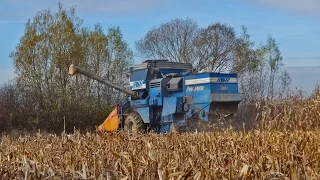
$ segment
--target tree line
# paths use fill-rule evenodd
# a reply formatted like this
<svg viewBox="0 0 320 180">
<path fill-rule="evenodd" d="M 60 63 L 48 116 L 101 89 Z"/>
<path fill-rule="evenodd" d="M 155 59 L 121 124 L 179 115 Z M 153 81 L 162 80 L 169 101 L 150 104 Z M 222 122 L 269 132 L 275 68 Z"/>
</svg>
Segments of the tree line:
<svg viewBox="0 0 320 180">
<path fill-rule="evenodd" d="M 67 74 L 69 65 L 74 64 L 90 71 L 118 84 L 125 85 L 129 83 L 125 73 L 126 69 L 133 64 L 134 52 L 123 38 L 120 27 L 109 27 L 105 33 L 101 25 L 97 24 L 92 28 L 84 26 L 84 21 L 77 16 L 74 8 L 64 9 L 60 3 L 59 8 L 55 14 L 49 10 L 39 12 L 25 24 L 25 31 L 15 49 L 9 56 L 13 59 L 16 77 L 13 81 L 3 84 L 0 89 L 0 132 L 9 131 L 13 129 L 35 130 L 42 129 L 53 132 L 61 132 L 65 126 L 67 131 L 72 131 L 74 127 L 85 130 L 92 129 L 103 121 L 112 109 L 114 105 L 118 103 L 123 95 L 119 92 L 83 76 L 72 78 Z M 240 106 L 240 118 L 245 119 L 250 123 L 251 113 L 247 110 L 255 101 L 263 99 L 286 98 L 290 93 L 290 86 L 291 80 L 289 74 L 283 70 L 282 56 L 276 41 L 270 34 L 266 38 L 266 42 L 257 45 L 251 39 L 244 25 L 241 32 L 237 33 L 233 27 L 219 22 L 211 24 L 206 27 L 199 27 L 196 21 L 189 19 L 182 19 L 178 18 L 153 28 L 142 38 L 135 43 L 135 49 L 139 57 L 146 59 L 166 59 L 177 62 L 191 62 L 197 71 L 233 72 L 238 74 L 239 82 L 239 89 L 244 99 Z"/>
</svg>

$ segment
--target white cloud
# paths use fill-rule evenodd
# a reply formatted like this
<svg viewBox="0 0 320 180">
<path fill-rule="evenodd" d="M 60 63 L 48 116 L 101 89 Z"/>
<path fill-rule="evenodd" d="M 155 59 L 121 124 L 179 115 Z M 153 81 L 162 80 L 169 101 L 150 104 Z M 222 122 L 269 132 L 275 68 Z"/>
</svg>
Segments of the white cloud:
<svg viewBox="0 0 320 180">
<path fill-rule="evenodd" d="M 318 0 L 239 0 L 245 2 L 249 2 L 263 5 L 264 6 L 272 7 L 276 8 L 285 9 L 296 13 L 300 13 L 306 15 L 320 15 L 320 1 Z"/>
</svg>

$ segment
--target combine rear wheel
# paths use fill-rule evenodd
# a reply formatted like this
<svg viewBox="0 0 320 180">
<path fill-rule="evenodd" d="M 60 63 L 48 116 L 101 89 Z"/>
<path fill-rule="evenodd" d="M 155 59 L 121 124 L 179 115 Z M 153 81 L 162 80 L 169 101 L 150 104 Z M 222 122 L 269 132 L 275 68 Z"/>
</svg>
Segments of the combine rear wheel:
<svg viewBox="0 0 320 180">
<path fill-rule="evenodd" d="M 139 114 L 136 112 L 131 112 L 127 114 L 125 119 L 124 122 L 124 131 L 129 132 L 145 132 L 146 130 L 146 126 Z"/>
</svg>

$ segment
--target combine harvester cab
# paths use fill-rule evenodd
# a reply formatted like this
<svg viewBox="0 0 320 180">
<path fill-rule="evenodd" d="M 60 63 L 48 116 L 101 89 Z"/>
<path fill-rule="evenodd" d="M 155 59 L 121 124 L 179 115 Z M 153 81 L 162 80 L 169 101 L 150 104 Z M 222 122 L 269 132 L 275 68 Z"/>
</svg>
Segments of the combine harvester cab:
<svg viewBox="0 0 320 180">
<path fill-rule="evenodd" d="M 151 130 L 155 132 L 162 133 L 170 132 L 174 123 L 177 127 L 182 126 L 195 127 L 196 122 L 207 122 L 217 124 L 231 125 L 234 120 L 233 115 L 237 112 L 238 104 L 241 100 L 238 90 L 237 75 L 235 74 L 206 72 L 207 73 L 194 73 L 190 63 L 184 63 L 170 62 L 166 60 L 147 60 L 140 64 L 134 66 L 129 68 L 130 80 L 129 89 L 124 88 L 123 86 L 117 85 L 87 71 L 71 65 L 69 69 L 69 74 L 74 75 L 78 73 L 86 76 L 129 95 L 126 101 L 119 103 L 106 119 L 97 129 L 101 131 L 114 131 L 118 130 L 133 131 L 142 131 Z"/>
</svg>

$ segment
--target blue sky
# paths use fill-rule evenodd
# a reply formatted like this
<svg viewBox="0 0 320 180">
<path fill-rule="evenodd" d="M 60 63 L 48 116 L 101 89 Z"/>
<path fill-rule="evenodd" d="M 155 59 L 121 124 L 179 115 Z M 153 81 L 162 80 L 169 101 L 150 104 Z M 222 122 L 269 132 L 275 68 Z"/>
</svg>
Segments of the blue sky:
<svg viewBox="0 0 320 180">
<path fill-rule="evenodd" d="M 65 8 L 72 6 L 76 6 L 76 14 L 80 17 L 84 19 L 86 25 L 93 27 L 94 24 L 98 22 L 102 24 L 105 29 L 111 26 L 119 26 L 131 48 L 134 50 L 134 42 L 144 36 L 148 30 L 163 23 L 167 22 L 175 18 L 184 18 L 188 17 L 197 21 L 200 28 L 219 21 L 231 25 L 239 32 L 242 25 L 247 27 L 252 40 L 258 44 L 265 41 L 268 34 L 272 35 L 280 45 L 280 49 L 284 59 L 284 65 L 288 67 L 293 66 L 320 66 L 320 1 L 316 0 L 246 0 L 174 0 L 103 0 L 93 0 L 89 1 L 81 0 L 63 0 L 61 1 Z M 53 12 L 57 9 L 58 1 L 54 0 L 49 0 L 45 1 L 41 0 L 0 0 L 0 82 L 12 77 L 14 73 L 12 61 L 9 57 L 9 53 L 13 51 L 20 38 L 24 32 L 24 24 L 28 19 L 32 19 L 38 11 L 50 8 Z"/>
</svg>

